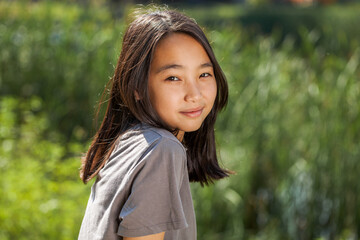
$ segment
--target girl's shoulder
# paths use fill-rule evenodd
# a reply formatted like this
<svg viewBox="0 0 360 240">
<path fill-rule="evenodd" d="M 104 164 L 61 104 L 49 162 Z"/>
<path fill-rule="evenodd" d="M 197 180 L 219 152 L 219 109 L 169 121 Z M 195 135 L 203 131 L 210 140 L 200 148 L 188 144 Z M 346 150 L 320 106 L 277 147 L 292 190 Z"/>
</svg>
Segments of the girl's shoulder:
<svg viewBox="0 0 360 240">
<path fill-rule="evenodd" d="M 136 152 L 149 150 L 150 149 L 160 148 L 164 151 L 176 152 L 179 154 L 186 156 L 186 149 L 178 139 L 170 132 L 165 129 L 154 127 L 144 123 L 140 123 L 129 129 L 117 139 L 113 152 L 122 151 L 126 149 L 127 152 L 133 152 L 132 149 Z"/>
<path fill-rule="evenodd" d="M 167 130 L 154 127 L 144 124 L 138 124 L 128 130 L 117 139 L 115 146 L 107 162 L 99 173 L 99 178 L 111 178 L 122 179 L 125 174 L 129 178 L 142 169 L 154 169 L 158 169 L 153 171 L 156 175 L 156 171 L 162 171 L 161 168 L 174 169 L 178 171 L 184 172 L 187 164 L 186 150 L 177 138 Z"/>
</svg>

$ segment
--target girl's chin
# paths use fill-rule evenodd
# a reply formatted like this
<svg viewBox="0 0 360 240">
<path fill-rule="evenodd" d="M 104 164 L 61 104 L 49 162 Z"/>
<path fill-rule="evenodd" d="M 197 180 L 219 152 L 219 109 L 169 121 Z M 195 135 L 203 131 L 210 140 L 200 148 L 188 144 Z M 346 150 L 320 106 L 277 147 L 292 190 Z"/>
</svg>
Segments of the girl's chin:
<svg viewBox="0 0 360 240">
<path fill-rule="evenodd" d="M 186 133 L 189 132 L 194 132 L 200 129 L 201 125 L 202 124 L 195 126 L 184 127 L 179 130 L 182 131 Z"/>
</svg>

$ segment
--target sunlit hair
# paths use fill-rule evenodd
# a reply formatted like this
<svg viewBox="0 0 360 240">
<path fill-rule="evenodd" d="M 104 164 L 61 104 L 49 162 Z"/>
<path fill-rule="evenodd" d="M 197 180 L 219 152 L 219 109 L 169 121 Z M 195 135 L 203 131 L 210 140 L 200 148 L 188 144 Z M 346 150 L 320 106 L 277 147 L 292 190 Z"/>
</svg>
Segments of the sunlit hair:
<svg viewBox="0 0 360 240">
<path fill-rule="evenodd" d="M 214 129 L 217 113 L 227 104 L 228 90 L 226 79 L 217 61 L 210 45 L 204 33 L 194 20 L 178 12 L 166 9 L 153 8 L 136 12 L 134 21 L 130 23 L 123 38 L 122 49 L 113 77 L 110 81 L 111 89 L 106 112 L 101 125 L 95 136 L 89 149 L 82 161 L 82 166 L 80 172 L 81 179 L 86 183 L 97 175 L 108 159 L 114 147 L 116 139 L 131 127 L 141 122 L 157 127 L 164 128 L 174 133 L 177 129 L 171 129 L 161 120 L 151 104 L 148 91 L 148 78 L 150 65 L 157 43 L 165 36 L 172 33 L 184 33 L 192 37 L 202 45 L 211 60 L 217 85 L 217 95 L 212 109 L 201 126 L 197 131 L 185 133 L 183 143 L 187 150 L 187 162 L 190 181 L 197 181 L 203 185 L 228 176 L 229 172 L 221 168 L 218 163 L 216 152 Z"/>
</svg>

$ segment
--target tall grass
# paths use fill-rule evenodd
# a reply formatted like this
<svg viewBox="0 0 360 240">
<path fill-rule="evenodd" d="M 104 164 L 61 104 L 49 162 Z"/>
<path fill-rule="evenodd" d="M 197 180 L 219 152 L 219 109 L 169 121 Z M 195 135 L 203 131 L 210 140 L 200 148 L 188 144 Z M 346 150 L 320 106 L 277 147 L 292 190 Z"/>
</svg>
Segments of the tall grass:
<svg viewBox="0 0 360 240">
<path fill-rule="evenodd" d="M 81 8 L 74 5 L 68 5 L 46 2 L 28 4 L 0 2 L 0 55 L 0 95 L 13 95 L 24 98 L 36 95 L 45 101 L 44 107 L 47 112 L 53 112 L 48 117 L 53 128 L 63 132 L 65 139 L 69 138 L 86 129 L 91 129 L 92 116 L 89 117 L 89 112 L 94 112 L 94 106 L 112 73 L 120 47 L 121 34 L 123 26 L 123 22 L 113 21 L 109 12 L 103 9 L 87 8 Z M 82 140 L 91 136 L 91 133 L 84 136 L 77 136 L 77 139 Z"/>
</svg>

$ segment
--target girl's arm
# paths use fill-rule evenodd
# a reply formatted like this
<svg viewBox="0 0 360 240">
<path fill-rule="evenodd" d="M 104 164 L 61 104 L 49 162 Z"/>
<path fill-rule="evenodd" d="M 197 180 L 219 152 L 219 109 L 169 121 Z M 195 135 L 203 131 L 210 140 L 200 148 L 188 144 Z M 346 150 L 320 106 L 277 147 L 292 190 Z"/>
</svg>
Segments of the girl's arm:
<svg viewBox="0 0 360 240">
<path fill-rule="evenodd" d="M 164 236 L 165 232 L 161 232 L 161 233 L 144 236 L 138 237 L 123 237 L 123 240 L 163 240 L 164 238 Z"/>
</svg>

